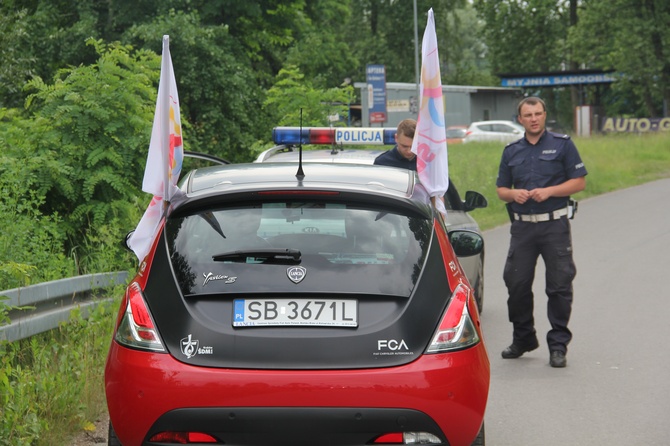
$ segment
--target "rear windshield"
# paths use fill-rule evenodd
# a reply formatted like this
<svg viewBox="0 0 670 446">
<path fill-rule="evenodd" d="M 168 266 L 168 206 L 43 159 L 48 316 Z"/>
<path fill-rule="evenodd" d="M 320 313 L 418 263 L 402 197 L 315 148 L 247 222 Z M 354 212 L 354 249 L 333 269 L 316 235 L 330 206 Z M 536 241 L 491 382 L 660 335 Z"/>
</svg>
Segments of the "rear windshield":
<svg viewBox="0 0 670 446">
<path fill-rule="evenodd" d="M 308 279 L 302 286 L 301 291 L 308 289 L 315 292 L 359 292 L 409 295 L 418 277 L 432 231 L 432 222 L 428 219 L 400 214 L 386 209 L 320 201 L 271 202 L 239 207 L 226 207 L 168 220 L 166 233 L 172 264 L 183 294 L 196 294 L 216 292 L 280 292 L 295 291 L 295 284 L 288 280 L 285 271 L 291 264 L 306 267 Z M 214 285 L 206 280 L 208 274 L 222 278 Z"/>
</svg>

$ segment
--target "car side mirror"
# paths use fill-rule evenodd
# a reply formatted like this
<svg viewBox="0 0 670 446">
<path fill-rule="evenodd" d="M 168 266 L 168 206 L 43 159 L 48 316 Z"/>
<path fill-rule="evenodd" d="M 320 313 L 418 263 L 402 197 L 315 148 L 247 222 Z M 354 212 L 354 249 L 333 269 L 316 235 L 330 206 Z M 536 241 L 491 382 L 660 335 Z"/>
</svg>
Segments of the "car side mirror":
<svg viewBox="0 0 670 446">
<path fill-rule="evenodd" d="M 487 207 L 488 203 L 486 198 L 481 194 L 477 192 L 473 191 L 467 191 L 465 195 L 465 199 L 464 206 L 466 213 L 475 209 Z"/>
<path fill-rule="evenodd" d="M 465 230 L 456 230 L 449 232 L 449 239 L 456 256 L 461 257 L 468 257 L 478 255 L 483 251 L 484 241 L 481 235 L 473 231 Z"/>
</svg>

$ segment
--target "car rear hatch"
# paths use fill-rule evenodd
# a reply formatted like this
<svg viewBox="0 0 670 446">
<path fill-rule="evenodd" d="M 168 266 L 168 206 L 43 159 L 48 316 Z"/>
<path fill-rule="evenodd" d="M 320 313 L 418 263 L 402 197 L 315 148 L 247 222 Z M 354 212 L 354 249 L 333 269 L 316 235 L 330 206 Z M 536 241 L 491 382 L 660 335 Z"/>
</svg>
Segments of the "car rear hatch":
<svg viewBox="0 0 670 446">
<path fill-rule="evenodd" d="M 353 194 L 312 193 L 281 193 L 253 194 L 253 199 L 231 205 L 223 201 L 215 205 L 209 200 L 206 207 L 189 206 L 187 212 L 174 212 L 167 220 L 156 250 L 144 293 L 157 327 L 170 354 L 178 360 L 189 364 L 212 367 L 268 369 L 330 369 L 382 367 L 408 363 L 420 356 L 430 341 L 451 294 L 439 245 L 434 239 L 433 220 L 426 207 L 395 206 Z"/>
</svg>

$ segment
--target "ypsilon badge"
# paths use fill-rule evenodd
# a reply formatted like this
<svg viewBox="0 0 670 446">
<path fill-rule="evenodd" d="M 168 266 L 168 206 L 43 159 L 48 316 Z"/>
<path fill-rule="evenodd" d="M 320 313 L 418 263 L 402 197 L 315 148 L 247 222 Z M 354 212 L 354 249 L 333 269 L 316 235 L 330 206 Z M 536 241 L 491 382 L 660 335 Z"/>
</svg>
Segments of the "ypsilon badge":
<svg viewBox="0 0 670 446">
<path fill-rule="evenodd" d="M 292 266 L 294 267 L 289 267 L 287 270 L 287 275 L 290 280 L 296 284 L 300 282 L 305 278 L 306 274 L 306 268 L 305 268 L 301 266 Z"/>
</svg>

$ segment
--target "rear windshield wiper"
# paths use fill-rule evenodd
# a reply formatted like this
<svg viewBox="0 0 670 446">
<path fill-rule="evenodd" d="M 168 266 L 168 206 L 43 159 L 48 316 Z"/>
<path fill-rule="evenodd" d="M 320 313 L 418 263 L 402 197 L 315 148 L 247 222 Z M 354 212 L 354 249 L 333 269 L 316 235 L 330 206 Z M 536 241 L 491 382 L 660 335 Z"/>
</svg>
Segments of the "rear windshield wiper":
<svg viewBox="0 0 670 446">
<path fill-rule="evenodd" d="M 294 249 L 270 248 L 258 249 L 239 250 L 226 252 L 212 256 L 212 261 L 222 261 L 245 262 L 250 258 L 252 263 L 277 263 L 281 264 L 288 263 L 299 263 L 301 260 L 301 254 L 300 250 Z"/>
</svg>

